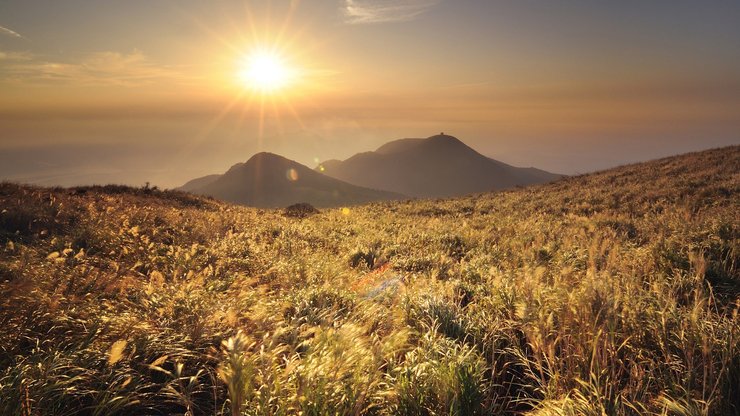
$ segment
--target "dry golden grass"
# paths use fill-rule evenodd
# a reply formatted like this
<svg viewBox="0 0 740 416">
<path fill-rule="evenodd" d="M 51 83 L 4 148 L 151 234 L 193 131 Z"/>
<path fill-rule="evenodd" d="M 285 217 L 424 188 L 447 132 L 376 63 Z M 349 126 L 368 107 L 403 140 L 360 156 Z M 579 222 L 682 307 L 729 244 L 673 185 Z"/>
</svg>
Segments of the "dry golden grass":
<svg viewBox="0 0 740 416">
<path fill-rule="evenodd" d="M 51 189 L 1 184 L 0 194 L 0 415 L 138 414 L 277 415 L 382 414 L 429 415 L 509 414 L 558 415 L 723 415 L 740 413 L 739 225 L 740 147 L 730 147 L 570 178 L 554 184 L 451 200 L 386 203 L 324 211 L 307 217 L 285 215 L 283 211 L 242 208 L 174 192 L 118 187 Z"/>
</svg>

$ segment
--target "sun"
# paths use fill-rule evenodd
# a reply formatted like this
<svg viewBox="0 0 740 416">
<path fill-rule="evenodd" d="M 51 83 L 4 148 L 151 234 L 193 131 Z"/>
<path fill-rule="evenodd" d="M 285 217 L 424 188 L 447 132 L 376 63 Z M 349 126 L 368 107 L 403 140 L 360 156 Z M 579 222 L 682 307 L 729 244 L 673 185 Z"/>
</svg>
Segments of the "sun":
<svg viewBox="0 0 740 416">
<path fill-rule="evenodd" d="M 290 69 L 281 55 L 275 52 L 266 50 L 257 50 L 245 56 L 240 63 L 238 75 L 239 80 L 242 85 L 253 90 L 263 93 L 274 93 L 283 89 L 290 84 L 294 77 L 294 71 Z"/>
</svg>

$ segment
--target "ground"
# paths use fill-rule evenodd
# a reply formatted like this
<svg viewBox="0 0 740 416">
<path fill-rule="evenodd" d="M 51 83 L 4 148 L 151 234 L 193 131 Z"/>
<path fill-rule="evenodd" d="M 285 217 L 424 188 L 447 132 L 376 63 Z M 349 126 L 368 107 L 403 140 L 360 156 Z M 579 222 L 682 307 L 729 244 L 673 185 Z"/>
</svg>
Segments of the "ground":
<svg viewBox="0 0 740 416">
<path fill-rule="evenodd" d="M 175 192 L 113 186 L 61 189 L 2 184 L 0 192 L 0 413 L 13 415 L 110 414 L 404 414 L 408 415 L 529 414 L 738 414 L 740 410 L 739 236 L 740 147 L 729 147 L 569 178 L 552 184 L 448 200 L 417 200 L 324 210 L 309 216 L 290 216 L 282 210 L 257 210 Z"/>
</svg>

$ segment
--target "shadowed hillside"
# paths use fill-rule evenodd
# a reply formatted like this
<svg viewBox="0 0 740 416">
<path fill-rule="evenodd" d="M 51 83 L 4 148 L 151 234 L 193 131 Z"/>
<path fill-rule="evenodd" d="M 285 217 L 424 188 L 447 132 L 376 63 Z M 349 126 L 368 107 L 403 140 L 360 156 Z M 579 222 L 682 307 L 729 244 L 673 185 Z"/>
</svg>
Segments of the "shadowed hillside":
<svg viewBox="0 0 740 416">
<path fill-rule="evenodd" d="M 209 185 L 222 176 L 219 174 L 212 174 L 197 178 L 189 181 L 177 189 L 181 191 L 190 192 L 195 191 L 208 185 Z"/>
<path fill-rule="evenodd" d="M 446 135 L 438 135 L 423 139 L 403 139 L 387 143 L 373 152 L 360 153 L 344 161 L 332 160 L 323 163 L 319 168 L 325 174 L 347 182 L 376 189 L 382 189 L 416 197 L 441 197 L 460 196 L 478 192 L 484 192 L 552 181 L 561 178 L 561 176 L 533 168 L 518 168 L 483 156 L 454 137 Z"/>
<path fill-rule="evenodd" d="M 295 203 L 306 202 L 319 207 L 353 205 L 375 201 L 401 199 L 402 195 L 355 186 L 316 172 L 298 163 L 271 153 L 257 153 L 245 163 L 236 164 L 223 175 L 211 175 L 191 181 L 178 189 L 204 195 L 208 195 L 228 202 L 257 207 L 284 207 Z"/>
<path fill-rule="evenodd" d="M 569 178 L 550 184 L 439 201 L 384 202 L 305 215 L 237 206 L 180 192 L 114 187 L 55 189 L 0 184 L 0 415 L 174 414 L 237 415 L 582 415 L 731 415 L 740 413 L 740 217 L 740 147 L 729 147 Z M 240 164 L 233 174 L 249 178 L 250 171 Z M 417 146 L 419 142 L 396 142 L 393 147 Z"/>
</svg>

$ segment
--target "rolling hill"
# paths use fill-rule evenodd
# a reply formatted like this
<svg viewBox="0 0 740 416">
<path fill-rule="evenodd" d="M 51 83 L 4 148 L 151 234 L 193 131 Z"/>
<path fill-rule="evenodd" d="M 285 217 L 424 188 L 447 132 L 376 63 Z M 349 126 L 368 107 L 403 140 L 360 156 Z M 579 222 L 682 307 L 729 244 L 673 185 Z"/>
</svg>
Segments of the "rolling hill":
<svg viewBox="0 0 740 416">
<path fill-rule="evenodd" d="M 192 192 L 204 187 L 212 183 L 222 176 L 219 174 L 211 174 L 191 180 L 176 189 L 178 190 L 188 192 Z"/>
<path fill-rule="evenodd" d="M 211 175 L 190 181 L 179 189 L 197 194 L 211 196 L 228 202 L 255 207 L 283 207 L 296 203 L 306 202 L 318 207 L 331 207 L 360 204 L 374 201 L 403 199 L 403 196 L 395 193 L 375 190 L 349 184 L 337 179 L 326 176 L 296 162 L 275 154 L 263 152 L 255 155 L 246 162 L 233 165 L 224 175 Z"/>
<path fill-rule="evenodd" d="M 322 211 L 309 217 L 290 217 L 285 211 L 239 206 L 183 192 L 113 186 L 64 189 L 0 183 L 0 415 L 292 415 L 636 415 L 736 415 L 740 408 L 740 145 L 652 161 L 524 188 L 451 199 L 391 201 Z M 249 170 L 239 164 L 234 174 L 245 175 Z"/>
<path fill-rule="evenodd" d="M 344 161 L 330 160 L 321 164 L 318 169 L 327 175 L 356 185 L 395 192 L 410 196 L 423 198 L 460 196 L 473 193 L 484 192 L 553 181 L 563 177 L 539 169 L 514 167 L 482 155 L 452 136 L 441 134 L 424 139 L 403 139 L 387 143 L 373 152 L 359 153 Z"/>
</svg>

